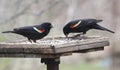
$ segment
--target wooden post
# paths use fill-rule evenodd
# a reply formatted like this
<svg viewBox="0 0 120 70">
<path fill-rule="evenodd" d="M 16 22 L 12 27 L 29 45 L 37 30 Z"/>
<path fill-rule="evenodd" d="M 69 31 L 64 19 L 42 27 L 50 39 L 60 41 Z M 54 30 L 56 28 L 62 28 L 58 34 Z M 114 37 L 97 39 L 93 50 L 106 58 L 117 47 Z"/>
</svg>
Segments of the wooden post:
<svg viewBox="0 0 120 70">
<path fill-rule="evenodd" d="M 47 70 L 59 70 L 60 58 L 42 58 L 41 61 L 41 63 L 45 63 L 47 66 Z"/>
</svg>

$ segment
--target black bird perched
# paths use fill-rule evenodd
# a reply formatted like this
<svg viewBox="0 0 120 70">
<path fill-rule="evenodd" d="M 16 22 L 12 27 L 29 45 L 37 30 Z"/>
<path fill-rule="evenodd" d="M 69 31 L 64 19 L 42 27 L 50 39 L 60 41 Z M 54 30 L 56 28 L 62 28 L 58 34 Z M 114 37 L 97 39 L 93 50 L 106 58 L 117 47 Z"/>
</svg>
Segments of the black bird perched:
<svg viewBox="0 0 120 70">
<path fill-rule="evenodd" d="M 68 36 L 68 34 L 71 33 L 78 33 L 83 32 L 81 33 L 86 34 L 87 31 L 91 29 L 96 29 L 106 31 L 110 31 L 108 32 L 114 33 L 114 32 L 97 24 L 98 23 L 102 21 L 103 20 L 91 19 L 81 19 L 79 20 L 75 20 L 70 22 L 64 26 L 63 31 L 64 34 L 67 38 Z"/>
<path fill-rule="evenodd" d="M 36 43 L 36 40 L 40 39 L 46 36 L 49 32 L 52 27 L 52 24 L 48 22 L 46 22 L 40 25 L 30 26 L 29 26 L 18 28 L 13 29 L 13 31 L 5 31 L 1 33 L 14 33 L 19 34 L 25 37 L 27 37 L 30 42 L 32 42 L 32 41 Z"/>
</svg>

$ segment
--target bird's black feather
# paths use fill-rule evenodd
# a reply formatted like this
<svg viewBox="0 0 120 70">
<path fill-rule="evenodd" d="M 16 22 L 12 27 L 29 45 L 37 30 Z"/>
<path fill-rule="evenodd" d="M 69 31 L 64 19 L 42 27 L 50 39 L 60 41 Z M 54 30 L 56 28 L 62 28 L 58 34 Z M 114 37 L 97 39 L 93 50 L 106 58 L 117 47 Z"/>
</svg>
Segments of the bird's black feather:
<svg viewBox="0 0 120 70">
<path fill-rule="evenodd" d="M 33 42 L 36 42 L 36 40 L 40 39 L 46 36 L 49 32 L 52 27 L 51 23 L 47 22 L 44 23 L 40 25 L 31 26 L 27 26 L 13 29 L 13 31 L 5 31 L 1 33 L 15 33 L 23 36 L 28 38 L 28 39 L 31 43 L 31 39 Z M 45 31 L 43 32 L 41 32 L 41 33 L 38 31 L 43 30 Z"/>
<path fill-rule="evenodd" d="M 76 20 L 72 21 L 65 25 L 63 29 L 63 32 L 67 37 L 69 33 L 78 33 L 83 32 L 81 33 L 86 34 L 87 31 L 91 29 L 96 29 L 101 30 L 108 31 L 112 33 L 114 33 L 114 32 L 97 24 L 98 23 L 102 21 L 103 20 L 91 19 L 79 19 L 81 20 Z M 71 26 L 72 26 L 72 27 L 71 28 Z"/>
</svg>

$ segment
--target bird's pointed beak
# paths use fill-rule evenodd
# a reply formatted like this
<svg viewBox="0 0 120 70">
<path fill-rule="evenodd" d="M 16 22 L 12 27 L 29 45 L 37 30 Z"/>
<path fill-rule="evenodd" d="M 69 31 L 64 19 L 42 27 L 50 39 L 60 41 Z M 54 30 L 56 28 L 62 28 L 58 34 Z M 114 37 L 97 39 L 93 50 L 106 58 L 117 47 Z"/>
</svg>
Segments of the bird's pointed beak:
<svg viewBox="0 0 120 70">
<path fill-rule="evenodd" d="M 52 24 L 50 27 L 53 28 Z"/>
</svg>

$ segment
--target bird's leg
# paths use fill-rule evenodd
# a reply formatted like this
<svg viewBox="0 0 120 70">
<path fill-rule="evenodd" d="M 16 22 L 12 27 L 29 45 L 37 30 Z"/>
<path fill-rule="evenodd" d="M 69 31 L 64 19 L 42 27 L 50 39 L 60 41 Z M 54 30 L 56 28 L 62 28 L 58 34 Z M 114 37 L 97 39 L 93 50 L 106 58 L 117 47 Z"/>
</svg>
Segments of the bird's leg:
<svg viewBox="0 0 120 70">
<path fill-rule="evenodd" d="M 85 33 L 82 32 L 80 35 L 81 37 L 84 36 Z"/>
<path fill-rule="evenodd" d="M 32 43 L 31 39 L 28 38 L 28 40 L 31 44 Z"/>
<path fill-rule="evenodd" d="M 84 33 L 81 33 L 80 40 L 82 39 L 86 39 L 89 38 L 85 36 L 86 32 L 82 32 Z"/>
<path fill-rule="evenodd" d="M 70 37 L 69 39 L 68 34 L 66 34 L 66 37 L 69 41 Z"/>
<path fill-rule="evenodd" d="M 84 39 L 84 33 L 83 32 L 79 34 L 79 39 L 81 39 L 79 40 Z"/>
<path fill-rule="evenodd" d="M 33 40 L 34 43 L 36 43 L 36 40 Z"/>
</svg>

